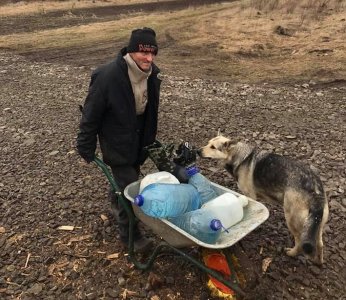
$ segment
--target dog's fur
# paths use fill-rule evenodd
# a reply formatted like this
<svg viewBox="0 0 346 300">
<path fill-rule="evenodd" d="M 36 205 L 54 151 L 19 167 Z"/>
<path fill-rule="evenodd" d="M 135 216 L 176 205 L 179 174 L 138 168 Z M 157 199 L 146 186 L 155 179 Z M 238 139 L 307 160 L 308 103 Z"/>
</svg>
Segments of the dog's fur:
<svg viewBox="0 0 346 300">
<path fill-rule="evenodd" d="M 320 179 L 316 171 L 312 168 L 296 160 L 273 153 L 258 150 L 257 147 L 253 147 L 246 143 L 240 142 L 233 142 L 228 138 L 221 136 L 217 136 L 209 141 L 207 145 L 198 150 L 198 154 L 203 158 L 219 159 L 224 161 L 226 170 L 237 180 L 238 186 L 241 192 L 250 198 L 267 201 L 274 201 L 283 204 L 286 222 L 290 231 L 294 237 L 295 243 L 294 248 L 286 248 L 287 255 L 294 256 L 302 252 L 316 263 L 323 264 L 323 243 L 322 238 L 323 228 L 328 218 L 329 213 L 327 199 Z"/>
</svg>

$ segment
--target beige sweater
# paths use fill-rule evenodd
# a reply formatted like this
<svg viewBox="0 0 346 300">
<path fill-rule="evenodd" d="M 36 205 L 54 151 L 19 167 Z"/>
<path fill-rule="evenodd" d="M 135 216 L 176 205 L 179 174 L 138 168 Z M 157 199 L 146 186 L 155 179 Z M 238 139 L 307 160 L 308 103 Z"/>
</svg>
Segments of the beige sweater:
<svg viewBox="0 0 346 300">
<path fill-rule="evenodd" d="M 145 110 L 147 102 L 147 80 L 151 73 L 151 69 L 147 72 L 142 71 L 128 53 L 123 57 L 127 63 L 128 67 L 128 72 L 132 87 L 136 104 L 136 114 L 139 115 L 143 114 Z"/>
</svg>

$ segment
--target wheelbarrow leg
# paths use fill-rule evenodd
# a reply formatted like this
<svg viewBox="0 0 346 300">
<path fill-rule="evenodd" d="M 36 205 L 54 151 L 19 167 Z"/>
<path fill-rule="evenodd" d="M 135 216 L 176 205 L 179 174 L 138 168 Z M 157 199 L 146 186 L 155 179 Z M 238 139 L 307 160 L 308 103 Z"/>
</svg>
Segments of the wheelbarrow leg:
<svg viewBox="0 0 346 300">
<path fill-rule="evenodd" d="M 182 251 L 173 247 L 169 245 L 168 245 L 173 251 L 177 253 L 185 259 L 190 262 L 201 270 L 222 283 L 231 289 L 238 295 L 244 297 L 245 295 L 244 291 L 241 289 L 236 278 L 229 280 L 226 279 L 223 274 L 218 271 L 217 271 L 206 266 L 204 264 L 188 255 Z M 231 261 L 228 263 L 232 263 Z"/>
<path fill-rule="evenodd" d="M 229 248 L 225 249 L 224 248 L 223 252 L 226 258 L 228 266 L 230 270 L 230 279 L 235 285 L 239 286 L 239 282 L 237 276 L 237 275 L 231 255 L 233 255 L 232 254 Z"/>
</svg>

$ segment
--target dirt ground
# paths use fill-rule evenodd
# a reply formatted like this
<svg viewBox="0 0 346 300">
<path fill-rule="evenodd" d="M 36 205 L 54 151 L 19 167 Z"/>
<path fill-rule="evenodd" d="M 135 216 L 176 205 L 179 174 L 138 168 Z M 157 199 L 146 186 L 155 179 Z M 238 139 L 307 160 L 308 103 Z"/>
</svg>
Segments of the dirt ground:
<svg viewBox="0 0 346 300">
<path fill-rule="evenodd" d="M 107 199 L 108 185 L 106 178 L 94 164 L 85 164 L 75 151 L 75 140 L 80 116 L 78 105 L 83 103 L 87 91 L 91 69 L 115 56 L 115 45 L 111 42 L 97 48 L 93 46 L 77 49 L 32 51 L 17 53 L 4 49 L 0 50 L 0 96 L 0 167 L 0 299 L 182 299 L 216 299 L 206 286 L 206 278 L 196 267 L 175 255 L 160 255 L 149 272 L 138 271 L 128 259 L 126 251 L 118 241 L 118 235 Z M 227 80 L 227 76 L 189 71 L 188 62 L 193 63 L 195 56 L 174 49 L 172 40 L 158 61 L 165 69 L 161 95 L 159 140 L 165 143 L 187 141 L 197 146 L 202 146 L 221 129 L 223 134 L 255 144 L 262 148 L 309 162 L 319 169 L 329 201 L 330 215 L 324 234 L 325 262 L 320 268 L 303 257 L 292 258 L 285 256 L 284 249 L 293 243 L 285 223 L 282 206 L 266 204 L 270 212 L 269 219 L 239 242 L 234 250 L 242 253 L 241 270 L 245 275 L 245 299 L 346 299 L 345 184 L 346 83 L 344 79 L 334 73 L 323 74 L 323 80 L 304 78 L 298 81 L 274 81 L 248 82 L 245 76 L 238 82 Z M 73 25 L 93 22 L 92 13 L 84 9 L 82 18 L 66 19 L 63 12 L 31 16 L 1 17 L 0 35 L 64 26 L 69 22 Z M 218 184 L 237 190 L 234 179 L 216 162 L 197 160 L 203 174 Z M 123 11 L 118 7 L 98 13 L 98 21 L 103 16 L 105 20 L 131 9 L 159 9 L 163 11 L 183 8 L 187 1 L 173 1 L 166 6 L 154 4 L 128 7 Z M 184 60 L 185 68 L 170 68 L 169 55 L 175 53 L 175 58 Z M 200 258 L 200 248 L 182 249 L 193 257 Z M 155 171 L 149 160 L 143 167 L 143 174 Z M 143 226 L 147 235 L 159 242 L 160 238 Z M 61 226 L 73 226 L 72 230 L 61 230 Z M 262 268 L 263 262 L 270 262 L 266 270 Z"/>
</svg>

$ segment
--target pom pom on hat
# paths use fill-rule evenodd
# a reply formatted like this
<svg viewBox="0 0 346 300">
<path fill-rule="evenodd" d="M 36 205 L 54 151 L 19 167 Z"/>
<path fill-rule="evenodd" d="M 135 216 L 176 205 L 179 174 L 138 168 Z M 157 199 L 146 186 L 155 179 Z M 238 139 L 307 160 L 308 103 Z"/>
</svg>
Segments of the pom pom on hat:
<svg viewBox="0 0 346 300">
<path fill-rule="evenodd" d="M 150 28 L 146 27 L 142 28 L 144 29 L 137 29 L 133 30 L 131 35 L 127 49 L 128 54 L 129 53 L 136 52 L 150 52 L 156 55 L 157 55 L 158 51 L 158 48 L 156 40 L 156 34 L 154 30 Z"/>
</svg>

